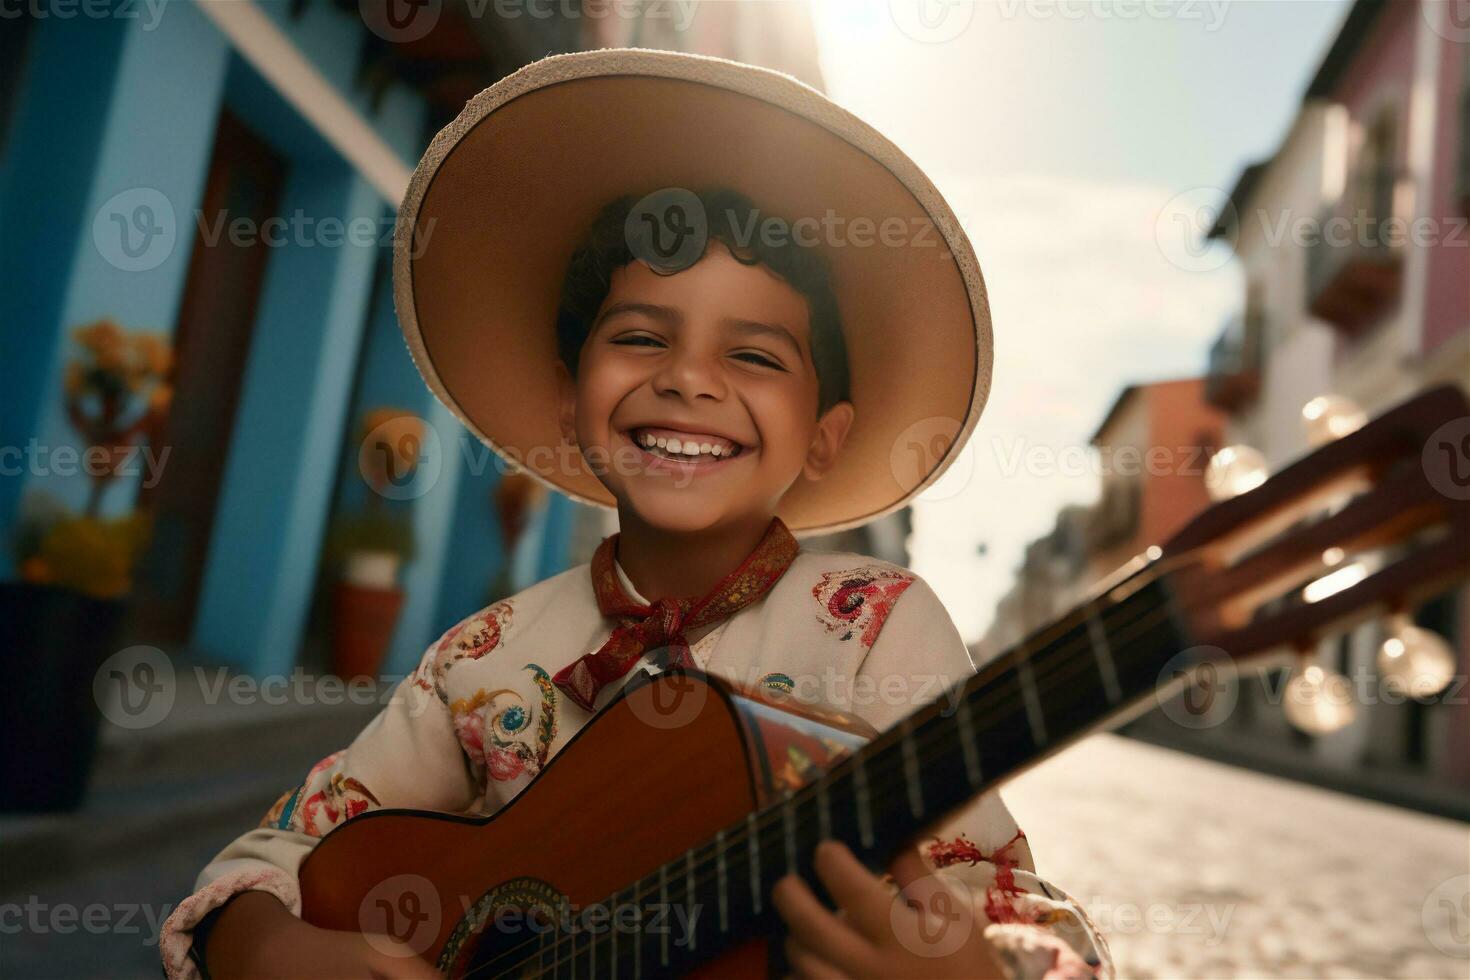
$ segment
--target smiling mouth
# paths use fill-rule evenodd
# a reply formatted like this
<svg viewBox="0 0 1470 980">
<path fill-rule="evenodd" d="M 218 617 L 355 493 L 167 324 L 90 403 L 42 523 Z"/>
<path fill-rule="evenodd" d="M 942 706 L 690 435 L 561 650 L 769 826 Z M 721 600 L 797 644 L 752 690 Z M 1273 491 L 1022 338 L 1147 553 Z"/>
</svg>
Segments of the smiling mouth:
<svg viewBox="0 0 1470 980">
<path fill-rule="evenodd" d="M 648 427 L 632 427 L 623 433 L 656 469 L 660 463 L 686 469 L 704 469 L 716 466 L 748 454 L 754 448 L 729 440 L 707 437 L 703 439 L 692 438 L 692 434 L 683 439 L 671 435 L 671 430 Z"/>
</svg>

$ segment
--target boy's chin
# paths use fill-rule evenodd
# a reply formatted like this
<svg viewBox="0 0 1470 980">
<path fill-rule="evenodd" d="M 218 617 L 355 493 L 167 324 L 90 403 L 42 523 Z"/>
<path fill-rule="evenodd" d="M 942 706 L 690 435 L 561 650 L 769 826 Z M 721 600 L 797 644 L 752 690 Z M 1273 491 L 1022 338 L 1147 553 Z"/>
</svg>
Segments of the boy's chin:
<svg viewBox="0 0 1470 980">
<path fill-rule="evenodd" d="M 701 499 L 683 489 L 649 492 L 639 489 L 632 489 L 620 502 L 620 509 L 631 509 L 643 524 L 671 532 L 694 532 L 710 528 L 727 519 L 731 512 L 729 505 L 736 502 L 711 500 L 707 495 Z"/>
</svg>

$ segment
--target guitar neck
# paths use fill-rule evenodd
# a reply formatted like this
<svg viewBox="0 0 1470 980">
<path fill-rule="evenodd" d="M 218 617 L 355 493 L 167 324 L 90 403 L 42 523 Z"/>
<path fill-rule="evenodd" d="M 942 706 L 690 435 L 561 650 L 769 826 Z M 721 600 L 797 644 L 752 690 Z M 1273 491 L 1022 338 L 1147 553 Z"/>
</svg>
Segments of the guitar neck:
<svg viewBox="0 0 1470 980">
<path fill-rule="evenodd" d="M 750 938 L 774 933 L 776 925 L 768 894 L 778 878 L 793 871 L 812 881 L 810 861 L 818 840 L 841 839 L 870 867 L 882 869 L 893 852 L 918 831 L 1081 736 L 1133 710 L 1157 692 L 1161 672 L 1188 642 L 1173 612 L 1166 579 L 1143 571 L 1021 643 L 836 766 L 815 782 L 754 813 L 606 900 L 608 928 L 569 936 L 545 975 L 624 976 L 687 970 Z M 637 909 L 626 928 L 614 928 L 618 909 Z"/>
</svg>

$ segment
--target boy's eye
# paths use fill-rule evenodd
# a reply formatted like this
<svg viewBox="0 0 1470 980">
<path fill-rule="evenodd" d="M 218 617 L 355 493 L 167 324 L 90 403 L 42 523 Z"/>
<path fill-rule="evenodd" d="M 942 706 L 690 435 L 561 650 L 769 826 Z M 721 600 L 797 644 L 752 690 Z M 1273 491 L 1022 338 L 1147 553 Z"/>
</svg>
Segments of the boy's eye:
<svg viewBox="0 0 1470 980">
<path fill-rule="evenodd" d="M 781 368 L 780 364 L 765 356 L 754 352 L 741 352 L 735 356 L 743 358 L 753 359 L 754 363 L 758 363 L 764 366 L 776 368 Z"/>
<path fill-rule="evenodd" d="M 633 335 L 612 340 L 612 343 L 619 344 L 632 345 L 641 342 L 646 342 L 656 344 L 661 343 L 655 338 L 644 335 Z"/>
</svg>

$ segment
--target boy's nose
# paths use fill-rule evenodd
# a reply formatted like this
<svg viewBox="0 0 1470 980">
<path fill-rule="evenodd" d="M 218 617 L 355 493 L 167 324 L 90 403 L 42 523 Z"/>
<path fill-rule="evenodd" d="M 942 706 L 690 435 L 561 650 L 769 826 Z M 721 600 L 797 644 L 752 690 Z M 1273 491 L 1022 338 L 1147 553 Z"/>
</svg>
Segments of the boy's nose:
<svg viewBox="0 0 1470 980">
<path fill-rule="evenodd" d="M 682 352 L 677 351 L 662 364 L 652 380 L 655 391 L 660 394 L 675 393 L 691 400 L 701 396 L 724 398 L 726 391 L 726 383 L 717 357 L 687 350 Z"/>
</svg>

